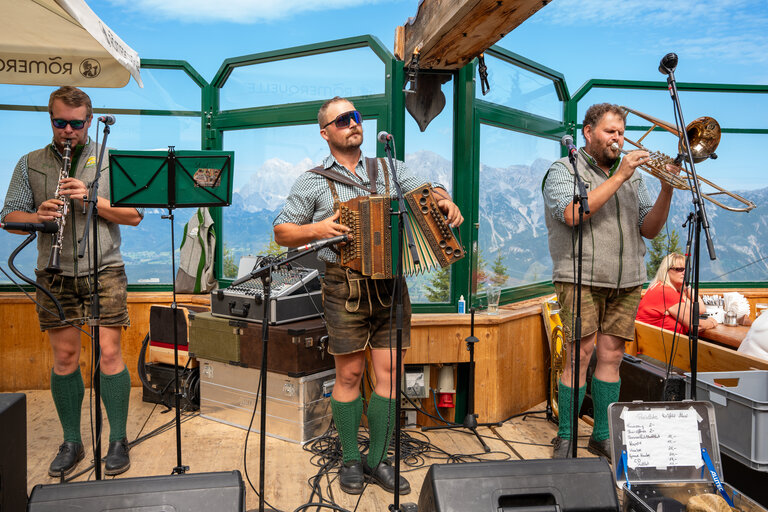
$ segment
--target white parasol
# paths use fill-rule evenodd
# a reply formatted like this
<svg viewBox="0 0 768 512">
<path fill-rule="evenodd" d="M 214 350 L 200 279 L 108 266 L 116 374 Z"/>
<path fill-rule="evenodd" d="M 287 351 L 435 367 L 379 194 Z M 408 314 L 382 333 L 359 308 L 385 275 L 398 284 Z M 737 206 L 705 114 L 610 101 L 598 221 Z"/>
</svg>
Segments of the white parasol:
<svg viewBox="0 0 768 512">
<path fill-rule="evenodd" d="M 88 6 L 84 0 L 0 0 L 0 9 L 3 19 L 3 27 L 0 31 L 0 83 L 55 86 L 68 85 L 83 87 L 124 87 L 132 75 L 139 86 L 143 87 L 139 71 L 140 61 L 138 54 L 121 40 Z"/>
</svg>

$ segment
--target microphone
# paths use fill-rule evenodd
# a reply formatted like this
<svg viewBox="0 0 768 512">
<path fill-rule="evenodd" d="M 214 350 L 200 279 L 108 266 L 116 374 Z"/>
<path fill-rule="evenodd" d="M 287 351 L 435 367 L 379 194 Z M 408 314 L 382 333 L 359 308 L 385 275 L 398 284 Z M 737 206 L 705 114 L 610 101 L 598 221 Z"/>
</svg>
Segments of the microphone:
<svg viewBox="0 0 768 512">
<path fill-rule="evenodd" d="M 323 248 L 330 245 L 343 242 L 347 242 L 349 237 L 345 234 L 326 239 L 318 240 L 302 246 L 296 248 L 295 251 L 314 250 Z"/>
<path fill-rule="evenodd" d="M 668 75 L 674 72 L 678 63 L 678 56 L 674 53 L 668 53 L 662 58 L 658 70 L 663 74 Z"/>
<path fill-rule="evenodd" d="M 561 142 L 562 145 L 567 148 L 569 156 L 575 157 L 578 150 L 573 143 L 573 139 L 571 135 L 566 135 L 562 137 Z"/>
<path fill-rule="evenodd" d="M 49 233 L 53 234 L 58 232 L 58 223 L 50 221 L 39 223 L 9 222 L 0 222 L 0 228 L 7 230 L 12 230 L 29 232 L 38 231 L 44 233 Z"/>
<path fill-rule="evenodd" d="M 97 121 L 101 122 L 106 125 L 111 125 L 115 124 L 116 120 L 115 116 L 111 114 L 106 114 L 106 115 L 98 117 Z"/>
<path fill-rule="evenodd" d="M 385 131 L 380 131 L 377 136 L 378 141 L 382 143 L 385 143 L 393 138 L 391 134 L 390 134 Z"/>
</svg>

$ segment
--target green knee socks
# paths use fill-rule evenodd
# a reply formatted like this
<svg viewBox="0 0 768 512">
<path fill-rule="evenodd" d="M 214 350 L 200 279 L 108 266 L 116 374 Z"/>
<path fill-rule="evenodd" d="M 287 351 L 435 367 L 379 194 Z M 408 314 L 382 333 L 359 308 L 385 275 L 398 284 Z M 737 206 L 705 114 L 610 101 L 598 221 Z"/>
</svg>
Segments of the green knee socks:
<svg viewBox="0 0 768 512">
<path fill-rule="evenodd" d="M 358 396 L 356 399 L 350 402 L 340 402 L 331 397 L 331 406 L 334 423 L 338 432 L 342 450 L 343 462 L 357 461 L 361 460 L 357 438 L 363 407 L 362 397 Z"/>
<path fill-rule="evenodd" d="M 558 437 L 570 440 L 571 436 L 572 409 L 571 411 L 572 395 L 572 388 L 560 382 L 558 384 L 558 412 L 559 420 Z M 580 410 L 582 405 L 586 390 L 586 385 L 579 387 L 578 394 L 578 410 Z"/>
<path fill-rule="evenodd" d="M 620 385 L 620 380 L 616 382 L 607 382 L 599 380 L 593 376 L 591 383 L 591 388 L 594 407 L 594 424 L 592 436 L 596 441 L 602 441 L 609 438 L 609 426 L 607 409 L 610 404 L 619 401 Z"/>
<path fill-rule="evenodd" d="M 65 442 L 81 443 L 80 426 L 81 410 L 84 393 L 84 385 L 79 366 L 73 373 L 66 375 L 59 375 L 51 371 L 51 392 L 53 399 L 62 427 Z"/>
<path fill-rule="evenodd" d="M 396 404 L 395 400 L 382 397 L 373 392 L 369 402 L 367 414 L 369 427 L 370 440 L 367 458 L 367 463 L 370 468 L 374 468 L 383 460 L 387 458 L 387 453 L 393 431 L 395 424 L 395 410 Z"/>
<path fill-rule="evenodd" d="M 110 426 L 110 442 L 118 441 L 126 437 L 126 428 L 131 384 L 129 371 L 125 367 L 123 371 L 114 375 L 106 375 L 100 372 L 101 397 L 106 411 Z"/>
</svg>

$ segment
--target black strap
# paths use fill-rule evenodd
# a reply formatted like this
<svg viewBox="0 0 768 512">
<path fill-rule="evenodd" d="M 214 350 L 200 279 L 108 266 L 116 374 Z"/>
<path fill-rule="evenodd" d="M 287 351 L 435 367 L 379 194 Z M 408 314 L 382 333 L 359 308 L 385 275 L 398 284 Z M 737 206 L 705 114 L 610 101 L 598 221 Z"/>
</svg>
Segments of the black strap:
<svg viewBox="0 0 768 512">
<path fill-rule="evenodd" d="M 376 193 L 375 182 L 372 182 L 372 190 L 367 188 L 348 177 L 338 172 L 331 169 L 327 169 L 321 166 L 319 166 L 307 171 L 315 173 L 338 182 L 357 187 L 369 193 Z"/>
</svg>

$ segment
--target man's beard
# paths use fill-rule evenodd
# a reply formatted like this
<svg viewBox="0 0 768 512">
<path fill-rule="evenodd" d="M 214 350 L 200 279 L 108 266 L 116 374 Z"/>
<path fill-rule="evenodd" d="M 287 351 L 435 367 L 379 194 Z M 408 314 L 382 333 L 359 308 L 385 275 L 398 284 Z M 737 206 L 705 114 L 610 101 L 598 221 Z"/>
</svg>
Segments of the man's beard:
<svg viewBox="0 0 768 512">
<path fill-rule="evenodd" d="M 345 138 L 339 143 L 334 143 L 333 146 L 337 149 L 343 151 L 347 151 L 357 149 L 362 145 L 363 140 L 362 131 L 356 131 Z M 353 140 L 355 135 L 360 135 L 359 141 Z"/>
<path fill-rule="evenodd" d="M 609 146 L 603 149 L 595 152 L 596 154 L 592 155 L 595 160 L 599 166 L 608 168 L 612 167 L 621 154 L 616 156 L 615 157 Z"/>
</svg>

